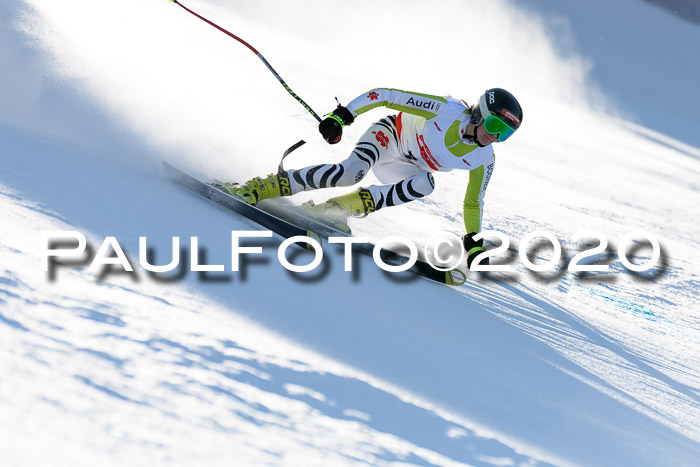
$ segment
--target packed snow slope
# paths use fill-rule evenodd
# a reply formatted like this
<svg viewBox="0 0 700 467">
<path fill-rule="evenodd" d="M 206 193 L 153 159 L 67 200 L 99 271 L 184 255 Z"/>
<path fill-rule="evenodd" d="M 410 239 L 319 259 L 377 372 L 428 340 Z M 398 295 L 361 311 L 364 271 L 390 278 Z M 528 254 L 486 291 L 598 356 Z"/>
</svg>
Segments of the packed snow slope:
<svg viewBox="0 0 700 467">
<path fill-rule="evenodd" d="M 378 110 L 359 118 L 336 147 L 321 142 L 314 119 L 293 100 L 251 51 L 165 0 L 119 2 L 2 0 L 0 16 L 0 458 L 9 465 L 693 465 L 700 456 L 700 332 L 697 219 L 700 142 L 697 136 L 700 65 L 692 58 L 700 29 L 644 2 L 468 1 L 424 2 L 235 2 L 188 0 L 182 2 L 253 44 L 318 114 L 377 86 L 474 99 L 488 87 L 505 87 L 518 96 L 525 110 L 524 125 L 512 139 L 496 147 L 498 163 L 486 196 L 485 226 L 508 236 L 511 248 L 499 259 L 513 270 L 487 274 L 469 273 L 466 285 L 454 289 L 379 270 L 369 257 L 355 257 L 354 272 L 345 272 L 342 249 L 325 247 L 322 268 L 305 274 L 290 274 L 277 261 L 278 238 L 253 240 L 264 252 L 245 260 L 241 272 L 231 272 L 231 231 L 260 230 L 256 225 L 164 181 L 159 166 L 164 159 L 205 178 L 241 179 L 274 171 L 284 150 L 302 137 L 309 143 L 289 157 L 287 167 L 344 159 L 366 125 L 388 113 Z M 437 190 L 428 198 L 353 222 L 356 233 L 375 240 L 400 232 L 420 244 L 440 230 L 462 235 L 461 205 L 466 176 L 456 173 L 436 174 Z M 84 234 L 94 255 L 106 237 L 115 237 L 136 271 L 91 272 L 89 258 L 41 267 L 42 231 L 76 230 Z M 627 233 L 647 230 L 662 243 L 661 259 L 649 273 L 632 274 L 617 258 L 617 246 Z M 524 268 L 518 245 L 529 232 L 552 231 L 564 249 L 556 271 L 534 273 Z M 585 247 L 573 234 L 594 231 L 608 237 L 608 251 L 594 259 L 610 266 L 610 273 L 576 274 L 565 271 L 569 259 Z M 185 268 L 154 276 L 139 266 L 139 237 L 145 236 L 156 263 L 167 264 L 178 236 Z M 650 260 L 650 245 L 640 237 L 627 253 L 635 264 Z M 207 265 L 225 265 L 225 272 L 189 272 L 192 251 Z M 544 264 L 552 254 L 552 246 L 531 244 L 529 260 Z M 325 199 L 343 189 L 296 196 L 294 202 Z M 300 265 L 312 260 L 309 253 L 288 251 Z"/>
</svg>

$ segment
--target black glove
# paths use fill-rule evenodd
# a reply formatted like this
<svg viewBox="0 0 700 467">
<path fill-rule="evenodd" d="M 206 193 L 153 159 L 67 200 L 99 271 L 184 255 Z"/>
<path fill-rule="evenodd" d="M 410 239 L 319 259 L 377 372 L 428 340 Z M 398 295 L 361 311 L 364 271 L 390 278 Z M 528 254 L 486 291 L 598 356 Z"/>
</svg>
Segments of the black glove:
<svg viewBox="0 0 700 467">
<path fill-rule="evenodd" d="M 464 248 L 468 255 L 467 260 L 468 267 L 471 269 L 472 263 L 478 255 L 486 250 L 483 246 L 483 238 L 476 241 L 472 237 L 478 234 L 475 232 L 464 235 L 462 239 Z M 484 258 L 477 264 L 482 265 L 489 265 L 489 258 Z"/>
<path fill-rule="evenodd" d="M 341 140 L 342 134 L 342 128 L 353 123 L 354 119 L 351 112 L 346 108 L 340 105 L 332 112 L 327 115 L 327 117 L 319 123 L 319 131 L 325 140 L 330 144 L 336 144 Z"/>
</svg>

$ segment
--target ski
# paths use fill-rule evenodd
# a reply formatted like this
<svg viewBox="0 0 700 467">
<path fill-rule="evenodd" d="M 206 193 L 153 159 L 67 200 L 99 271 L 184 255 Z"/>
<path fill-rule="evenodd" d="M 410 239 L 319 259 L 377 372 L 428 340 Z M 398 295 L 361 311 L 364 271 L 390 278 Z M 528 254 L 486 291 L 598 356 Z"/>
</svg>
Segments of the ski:
<svg viewBox="0 0 700 467">
<path fill-rule="evenodd" d="M 298 236 L 312 237 L 322 244 L 322 237 L 326 238 L 334 236 L 349 236 L 343 232 L 296 211 L 287 210 L 272 203 L 266 203 L 269 209 L 265 210 L 258 207 L 250 205 L 237 197 L 230 194 L 218 185 L 201 181 L 179 170 L 166 162 L 163 162 L 164 171 L 167 177 L 180 186 L 238 214 L 275 233 L 282 237 L 287 238 Z M 459 286 L 465 282 L 466 276 L 461 270 L 441 271 L 420 259 L 408 271 L 431 281 L 446 285 Z M 393 265 L 405 264 L 409 259 L 393 251 L 382 249 L 381 256 L 385 263 Z M 354 244 L 354 250 L 371 256 L 375 246 L 370 243 Z M 302 227 L 297 224 L 302 224 L 307 227 Z"/>
<path fill-rule="evenodd" d="M 213 184 L 205 183 L 183 172 L 167 163 L 162 162 L 166 176 L 177 184 L 256 223 L 261 226 L 266 228 L 285 238 L 297 236 L 305 236 L 313 238 L 321 243 L 321 239 L 318 234 L 310 230 L 305 229 L 274 216 L 232 195 Z"/>
<path fill-rule="evenodd" d="M 294 206 L 285 206 L 280 203 L 275 203 L 276 200 L 265 200 L 261 202 L 265 211 L 297 225 L 307 225 L 326 238 L 333 236 L 351 236 L 340 230 L 319 221 L 307 215 Z M 419 276 L 442 284 L 456 286 L 462 285 L 466 280 L 466 275 L 459 269 L 443 271 L 437 269 L 425 261 L 418 259 L 414 265 L 409 271 Z M 390 250 L 383 249 L 379 255 L 385 263 L 393 265 L 405 264 L 408 260 L 405 256 Z M 369 243 L 364 243 L 353 246 L 357 251 L 372 256 L 375 244 Z"/>
</svg>

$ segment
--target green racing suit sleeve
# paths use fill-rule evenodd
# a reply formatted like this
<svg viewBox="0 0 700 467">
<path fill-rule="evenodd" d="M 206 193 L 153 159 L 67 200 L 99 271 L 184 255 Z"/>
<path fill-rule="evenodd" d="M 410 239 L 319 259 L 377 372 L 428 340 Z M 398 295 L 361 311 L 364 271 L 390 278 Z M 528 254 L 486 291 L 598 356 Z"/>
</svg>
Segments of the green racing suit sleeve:
<svg viewBox="0 0 700 467">
<path fill-rule="evenodd" d="M 405 91 L 387 88 L 376 88 L 353 99 L 347 106 L 352 113 L 354 117 L 377 107 L 381 106 L 419 116 L 428 119 L 432 118 L 438 115 L 447 108 L 447 99 L 444 97 Z"/>
<path fill-rule="evenodd" d="M 481 230 L 483 210 L 485 191 L 491 178 L 495 163 L 495 155 L 492 155 L 491 159 L 475 169 L 469 171 L 469 179 L 464 199 L 463 208 L 463 217 L 465 228 L 467 233 L 480 232 Z"/>
</svg>

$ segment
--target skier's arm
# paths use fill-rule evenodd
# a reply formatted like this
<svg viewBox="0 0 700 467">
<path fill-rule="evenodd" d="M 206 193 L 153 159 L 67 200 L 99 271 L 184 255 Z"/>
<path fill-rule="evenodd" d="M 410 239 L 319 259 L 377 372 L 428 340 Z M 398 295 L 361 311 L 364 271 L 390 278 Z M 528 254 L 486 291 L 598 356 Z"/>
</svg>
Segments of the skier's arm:
<svg viewBox="0 0 700 467">
<path fill-rule="evenodd" d="M 447 108 L 447 100 L 443 97 L 431 95 L 386 88 L 376 88 L 355 98 L 347 105 L 347 109 L 352 113 L 354 117 L 377 107 L 383 106 L 391 109 L 416 115 L 429 119 L 436 116 Z"/>
<path fill-rule="evenodd" d="M 492 175 L 495 163 L 495 155 L 493 155 L 484 164 L 469 172 L 469 180 L 464 199 L 463 210 L 463 217 L 465 228 L 467 233 L 477 233 L 481 231 L 481 223 L 483 210 L 485 191 Z"/>
</svg>

